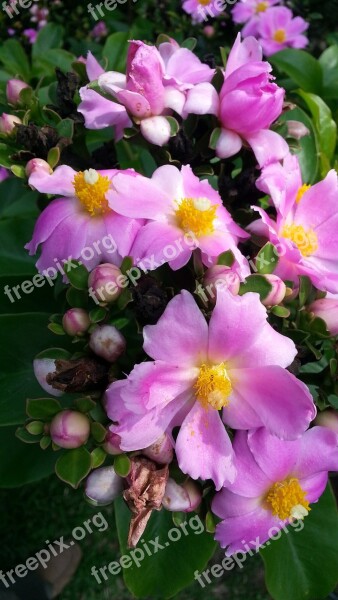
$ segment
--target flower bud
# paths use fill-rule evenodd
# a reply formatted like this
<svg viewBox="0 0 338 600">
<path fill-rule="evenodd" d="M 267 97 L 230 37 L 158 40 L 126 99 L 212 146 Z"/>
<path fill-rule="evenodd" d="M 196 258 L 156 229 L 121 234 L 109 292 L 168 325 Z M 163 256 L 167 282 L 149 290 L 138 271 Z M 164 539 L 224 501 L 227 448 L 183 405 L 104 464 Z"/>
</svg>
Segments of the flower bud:
<svg viewBox="0 0 338 600">
<path fill-rule="evenodd" d="M 332 336 L 338 335 L 338 299 L 332 298 L 324 298 L 314 301 L 309 307 L 309 311 L 315 314 L 315 316 L 320 318 L 324 320 L 326 324 L 328 330 Z"/>
<path fill-rule="evenodd" d="M 284 300 L 286 293 L 286 286 L 284 282 L 277 276 L 273 274 L 268 274 L 263 277 L 271 284 L 272 288 L 268 295 L 262 302 L 264 306 L 275 306 L 280 304 Z"/>
<path fill-rule="evenodd" d="M 232 294 L 237 295 L 240 287 L 240 278 L 235 268 L 222 265 L 215 265 L 207 270 L 204 276 L 203 283 L 205 293 L 208 298 L 215 301 L 217 293 L 217 287 L 221 287 L 223 289 L 228 289 Z M 239 266 L 234 263 L 234 265 Z"/>
<path fill-rule="evenodd" d="M 297 140 L 299 140 L 306 136 L 310 134 L 310 132 L 308 128 L 301 122 L 292 120 L 288 120 L 286 123 L 289 136 Z"/>
<path fill-rule="evenodd" d="M 0 133 L 7 135 L 11 135 L 15 128 L 16 123 L 17 124 L 22 124 L 22 120 L 14 115 L 3 113 L 0 117 Z"/>
<path fill-rule="evenodd" d="M 89 288 L 92 292 L 95 298 L 100 302 L 111 302 L 117 299 L 120 295 L 123 289 L 121 285 L 122 282 L 128 280 L 123 275 L 118 267 L 112 264 L 104 263 L 93 269 L 89 276 L 88 282 Z"/>
<path fill-rule="evenodd" d="M 62 448 L 71 449 L 80 447 L 87 442 L 90 432 L 90 420 L 82 413 L 70 410 L 64 410 L 56 415 L 53 419 L 50 426 L 50 435 L 53 442 Z"/>
<path fill-rule="evenodd" d="M 212 38 L 215 34 L 215 29 L 213 26 L 209 25 L 208 25 L 204 27 L 203 30 L 204 35 L 208 38 Z"/>
<path fill-rule="evenodd" d="M 95 470 L 91 472 L 86 481 L 85 490 L 85 494 L 90 501 L 97 506 L 101 505 L 101 506 L 110 504 L 122 491 L 123 487 L 123 479 L 115 473 L 113 466 L 107 466 Z"/>
<path fill-rule="evenodd" d="M 181 485 L 177 484 L 173 479 L 169 478 L 166 485 L 164 496 L 162 502 L 163 507 L 167 510 L 175 512 L 192 512 L 198 507 L 202 499 L 202 494 L 200 489 L 196 483 L 190 480 Z"/>
<path fill-rule="evenodd" d="M 6 90 L 7 102 L 13 105 L 16 105 L 20 103 L 20 94 L 22 90 L 30 87 L 29 85 L 22 81 L 17 79 L 12 79 L 7 82 Z"/>
<path fill-rule="evenodd" d="M 122 453 L 122 449 L 121 451 L 120 446 L 121 439 L 119 435 L 109 430 L 108 429 L 103 446 L 103 448 L 107 454 L 112 455 L 118 455 Z"/>
<path fill-rule="evenodd" d="M 111 325 L 103 325 L 97 327 L 90 336 L 89 346 L 94 353 L 109 362 L 114 362 L 125 350 L 126 346 L 126 342 L 124 337 L 117 328 Z"/>
<path fill-rule="evenodd" d="M 62 322 L 63 327 L 66 333 L 71 336 L 80 336 L 84 334 L 88 329 L 91 323 L 88 314 L 85 310 L 78 308 L 72 308 L 67 311 L 63 317 Z"/>
<path fill-rule="evenodd" d="M 46 378 L 49 373 L 54 373 L 56 369 L 55 363 L 55 359 L 43 358 L 36 358 L 33 362 L 33 368 L 35 376 L 38 382 L 44 391 L 45 390 L 48 394 L 58 397 L 64 393 L 60 390 L 57 390 L 47 383 Z"/>
<path fill-rule="evenodd" d="M 338 411 L 332 409 L 328 409 L 317 414 L 317 416 L 314 422 L 315 425 L 326 427 L 334 432 L 338 435 Z"/>
<path fill-rule="evenodd" d="M 45 160 L 37 158 L 36 158 L 29 160 L 26 166 L 26 173 L 27 177 L 30 177 L 34 171 L 37 171 L 44 172 L 47 174 L 52 174 L 53 170 L 50 166 Z"/>
<path fill-rule="evenodd" d="M 148 447 L 141 451 L 149 459 L 161 464 L 168 464 L 172 462 L 173 458 L 173 446 L 169 436 L 167 433 L 164 433 L 158 440 Z"/>
</svg>

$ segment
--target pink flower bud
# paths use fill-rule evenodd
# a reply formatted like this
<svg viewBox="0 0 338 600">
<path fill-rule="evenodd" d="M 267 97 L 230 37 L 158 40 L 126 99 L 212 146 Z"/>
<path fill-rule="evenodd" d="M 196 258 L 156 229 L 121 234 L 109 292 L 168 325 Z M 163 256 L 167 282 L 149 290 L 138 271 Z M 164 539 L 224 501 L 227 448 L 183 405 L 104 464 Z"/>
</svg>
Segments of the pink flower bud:
<svg viewBox="0 0 338 600">
<path fill-rule="evenodd" d="M 53 442 L 62 448 L 71 449 L 80 447 L 87 442 L 90 432 L 90 420 L 82 413 L 70 410 L 66 410 L 57 414 L 53 419 L 50 426 L 50 435 Z"/>
<path fill-rule="evenodd" d="M 208 38 L 212 38 L 214 36 L 215 32 L 215 28 L 213 26 L 209 25 L 208 25 L 204 27 L 203 30 L 204 35 Z"/>
<path fill-rule="evenodd" d="M 121 451 L 120 446 L 121 439 L 119 435 L 109 430 L 108 429 L 103 446 L 103 448 L 107 454 L 114 455 L 118 455 L 122 453 L 122 449 Z"/>
<path fill-rule="evenodd" d="M 109 362 L 114 362 L 125 350 L 126 346 L 126 342 L 124 337 L 117 328 L 111 325 L 103 325 L 96 328 L 91 335 L 89 345 L 92 351 Z"/>
<path fill-rule="evenodd" d="M 297 140 L 299 140 L 306 136 L 310 134 L 310 131 L 302 122 L 291 120 L 286 121 L 286 122 L 288 133 L 289 136 Z"/>
<path fill-rule="evenodd" d="M 12 79 L 7 82 L 6 91 L 7 100 L 10 104 L 15 105 L 19 104 L 20 102 L 20 94 L 22 90 L 30 87 L 29 85 L 22 81 L 17 79 Z"/>
<path fill-rule="evenodd" d="M 325 321 L 328 331 L 334 336 L 338 335 L 338 299 L 332 298 L 325 298 L 314 301 L 309 307 L 309 311 L 313 313 L 317 317 L 321 318 Z"/>
<path fill-rule="evenodd" d="M 148 447 L 141 452 L 148 458 L 158 463 L 163 464 L 168 464 L 172 462 L 173 458 L 173 446 L 170 438 L 167 433 L 164 433 L 158 440 Z"/>
<path fill-rule="evenodd" d="M 128 283 L 128 279 L 123 275 L 118 267 L 112 264 L 104 263 L 94 268 L 89 277 L 88 283 L 90 291 L 99 302 L 111 302 L 117 299 L 126 285 L 125 282 Z"/>
<path fill-rule="evenodd" d="M 316 418 L 314 422 L 316 425 L 326 427 L 338 434 L 338 411 L 331 409 L 329 409 L 322 412 L 318 413 Z"/>
<path fill-rule="evenodd" d="M 15 128 L 16 123 L 17 124 L 22 124 L 22 120 L 14 115 L 3 113 L 0 117 L 0 133 L 7 135 L 11 135 Z"/>
<path fill-rule="evenodd" d="M 182 485 L 177 484 L 173 479 L 169 478 L 166 487 L 162 503 L 163 507 L 167 510 L 175 512 L 192 512 L 198 507 L 202 499 L 202 494 L 200 489 L 196 483 L 191 480 L 189 480 Z"/>
<path fill-rule="evenodd" d="M 238 266 L 235 262 L 232 268 L 224 265 L 216 265 L 208 269 L 204 275 L 203 284 L 204 290 L 208 298 L 208 299 L 216 301 L 217 287 L 221 287 L 223 289 L 228 289 L 232 294 L 237 295 L 240 287 L 240 277 L 237 271 Z"/>
<path fill-rule="evenodd" d="M 53 171 L 49 164 L 44 160 L 43 159 L 35 158 L 36 159 L 32 159 L 27 163 L 26 168 L 26 173 L 27 177 L 31 177 L 30 176 L 34 171 L 38 171 L 47 173 L 48 174 L 52 174 Z"/>
<path fill-rule="evenodd" d="M 280 304 L 284 300 L 286 292 L 286 286 L 284 282 L 277 276 L 272 274 L 268 274 L 263 277 L 271 284 L 272 288 L 268 295 L 262 302 L 264 306 L 275 306 Z"/>
<path fill-rule="evenodd" d="M 49 358 L 36 358 L 33 362 L 33 368 L 35 376 L 41 387 L 44 390 L 49 394 L 59 398 L 63 393 L 62 391 L 54 389 L 51 385 L 47 384 L 46 377 L 49 373 L 55 372 L 56 368 L 55 363 L 55 359 Z"/>
<path fill-rule="evenodd" d="M 87 497 L 93 504 L 102 506 L 110 504 L 122 492 L 123 486 L 123 479 L 115 473 L 113 466 L 106 466 L 92 471 L 86 480 L 85 493 Z"/>
<path fill-rule="evenodd" d="M 85 310 L 78 308 L 72 308 L 67 311 L 63 317 L 62 322 L 63 327 L 66 333 L 71 336 L 80 336 L 84 334 L 88 329 L 91 323 L 88 314 Z"/>
</svg>

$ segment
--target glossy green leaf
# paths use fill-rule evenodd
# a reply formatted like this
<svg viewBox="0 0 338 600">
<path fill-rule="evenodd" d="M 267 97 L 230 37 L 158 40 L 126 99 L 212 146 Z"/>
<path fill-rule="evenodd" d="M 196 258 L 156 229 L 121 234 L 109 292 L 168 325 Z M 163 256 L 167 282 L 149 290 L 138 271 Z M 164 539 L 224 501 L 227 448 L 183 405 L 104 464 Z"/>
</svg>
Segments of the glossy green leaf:
<svg viewBox="0 0 338 600">
<path fill-rule="evenodd" d="M 16 39 L 9 39 L 0 46 L 0 62 L 2 62 L 8 72 L 15 77 L 20 76 L 24 81 L 28 82 L 30 78 L 30 67 L 28 58 L 21 44 Z"/>
<path fill-rule="evenodd" d="M 92 462 L 91 455 L 85 447 L 78 448 L 66 451 L 63 455 L 59 457 L 56 463 L 55 468 L 56 473 L 60 479 L 69 484 L 76 489 L 81 481 L 87 476 L 91 469 Z"/>
<path fill-rule="evenodd" d="M 316 131 L 318 135 L 321 165 L 321 173 L 324 178 L 331 166 L 331 161 L 333 157 L 337 140 L 337 126 L 332 117 L 332 114 L 329 108 L 321 98 L 313 94 L 308 94 L 300 90 L 299 93 L 307 105 L 313 117 Z"/>
<path fill-rule="evenodd" d="M 323 76 L 321 67 L 319 63 L 312 55 L 305 51 L 296 49 L 285 49 L 268 58 L 270 63 L 293 79 L 297 87 L 302 88 L 305 92 L 321 93 L 322 87 Z"/>
<path fill-rule="evenodd" d="M 120 31 L 112 34 L 107 38 L 104 46 L 102 54 L 104 58 L 106 58 L 108 62 L 106 71 L 117 71 L 124 72 L 126 62 L 128 45 L 129 33 Z"/>
<path fill-rule="evenodd" d="M 32 55 L 34 59 L 38 58 L 42 55 L 47 51 L 53 48 L 57 48 L 61 47 L 63 39 L 63 27 L 55 23 L 47 23 L 39 32 L 36 40 L 32 47 Z"/>
<path fill-rule="evenodd" d="M 269 241 L 259 252 L 256 257 L 256 267 L 259 274 L 271 274 L 275 269 L 277 265 L 279 260 L 277 251 L 275 247 Z"/>
<path fill-rule="evenodd" d="M 35 399 L 28 398 L 26 405 L 26 409 L 28 416 L 34 419 L 40 419 L 48 421 L 52 419 L 55 415 L 61 411 L 62 409 L 60 402 L 54 398 L 33 398 Z"/>
<path fill-rule="evenodd" d="M 248 277 L 242 285 L 241 283 L 239 295 L 243 295 L 249 292 L 254 292 L 260 295 L 261 300 L 264 300 L 272 290 L 272 286 L 263 275 L 255 274 Z"/>
<path fill-rule="evenodd" d="M 338 80 L 337 76 L 338 64 L 338 45 L 333 45 L 325 50 L 319 59 L 323 72 L 323 94 L 324 98 L 333 99 L 338 99 Z"/>
</svg>

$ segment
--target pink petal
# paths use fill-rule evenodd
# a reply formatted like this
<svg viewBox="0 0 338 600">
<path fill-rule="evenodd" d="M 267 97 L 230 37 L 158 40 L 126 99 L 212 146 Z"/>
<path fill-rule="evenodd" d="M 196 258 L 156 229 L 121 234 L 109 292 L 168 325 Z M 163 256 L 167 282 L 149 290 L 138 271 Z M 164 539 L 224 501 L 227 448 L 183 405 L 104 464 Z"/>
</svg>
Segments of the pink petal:
<svg viewBox="0 0 338 600">
<path fill-rule="evenodd" d="M 86 69 L 89 80 L 90 81 L 94 81 L 98 79 L 104 72 L 104 70 L 98 62 L 90 51 L 89 51 L 87 56 L 86 63 Z"/>
<path fill-rule="evenodd" d="M 76 171 L 67 165 L 58 166 L 53 173 L 49 174 L 38 168 L 33 171 L 29 178 L 28 182 L 30 186 L 42 193 L 52 194 L 61 196 L 74 197 L 75 193 L 73 183 Z"/>
<path fill-rule="evenodd" d="M 236 132 L 225 129 L 222 129 L 222 131 L 216 145 L 216 155 L 221 158 L 227 158 L 232 156 L 236 154 L 241 150 L 242 146 L 242 139 Z"/>
<path fill-rule="evenodd" d="M 119 213 L 128 217 L 152 219 L 153 220 L 166 220 L 166 213 L 171 206 L 173 199 L 167 193 L 166 189 L 162 188 L 153 181 L 146 177 L 140 176 L 136 177 L 130 174 L 124 173 L 119 173 L 113 179 L 113 189 L 108 191 L 107 196 L 112 207 Z"/>
<path fill-rule="evenodd" d="M 260 507 L 258 509 L 246 514 L 235 517 L 227 518 L 216 526 L 216 531 L 215 538 L 220 544 L 222 548 L 227 548 L 226 553 L 226 557 L 239 552 L 247 552 L 248 547 L 256 549 L 256 542 L 260 545 L 264 544 L 269 539 L 269 530 L 276 526 L 281 528 L 284 523 L 280 521 L 268 511 Z"/>
<path fill-rule="evenodd" d="M 165 117 L 161 116 L 156 116 L 148 118 L 142 120 L 140 125 L 140 129 L 143 136 L 147 141 L 153 144 L 158 146 L 162 146 L 166 144 L 169 140 L 171 136 L 171 127 L 169 121 Z"/>
<path fill-rule="evenodd" d="M 271 435 L 264 427 L 248 433 L 248 445 L 258 465 L 269 479 L 275 482 L 282 481 L 288 477 L 293 472 L 297 459 L 301 444 L 301 439 L 293 441 L 289 441 L 281 440 L 274 435 Z M 308 436 L 308 431 L 303 435 L 303 439 Z"/>
<path fill-rule="evenodd" d="M 262 168 L 266 165 L 282 159 L 289 153 L 289 147 L 287 143 L 280 135 L 273 131 L 269 130 L 261 130 L 258 132 L 246 135 L 246 139 L 252 148 L 260 167 Z"/>
<path fill-rule="evenodd" d="M 316 426 L 309 430 L 301 439 L 299 453 L 297 453 L 297 461 L 294 470 L 295 477 L 303 478 L 310 477 L 315 474 L 325 471 L 338 471 L 338 452 L 337 437 L 335 433 L 327 428 Z"/>
<path fill-rule="evenodd" d="M 187 94 L 187 98 L 184 107 L 184 115 L 185 117 L 191 113 L 201 115 L 210 114 L 217 115 L 219 108 L 219 98 L 216 89 L 209 83 L 201 83 L 194 86 Z"/>
</svg>

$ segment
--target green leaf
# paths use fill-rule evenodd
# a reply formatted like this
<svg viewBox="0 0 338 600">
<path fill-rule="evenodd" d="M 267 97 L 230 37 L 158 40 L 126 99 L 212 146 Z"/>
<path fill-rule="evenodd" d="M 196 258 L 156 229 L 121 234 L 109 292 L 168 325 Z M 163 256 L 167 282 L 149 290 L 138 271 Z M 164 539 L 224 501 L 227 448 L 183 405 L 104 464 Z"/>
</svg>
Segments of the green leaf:
<svg viewBox="0 0 338 600">
<path fill-rule="evenodd" d="M 32 421 L 28 423 L 27 422 L 26 428 L 28 432 L 32 435 L 40 435 L 44 430 L 44 423 L 40 421 Z"/>
<path fill-rule="evenodd" d="M 338 99 L 338 80 L 337 76 L 338 64 L 338 45 L 333 45 L 325 50 L 319 59 L 323 72 L 323 97 L 330 99 Z"/>
<path fill-rule="evenodd" d="M 320 94 L 322 89 L 323 75 L 321 67 L 318 61 L 310 54 L 302 50 L 290 49 L 285 49 L 269 57 L 269 62 L 283 72 L 293 79 L 297 87 L 301 87 L 304 91 L 316 93 Z"/>
<path fill-rule="evenodd" d="M 129 473 L 131 468 L 131 463 L 129 457 L 125 454 L 121 454 L 117 456 L 116 456 L 114 460 L 114 469 L 116 473 L 122 477 L 126 477 Z"/>
<path fill-rule="evenodd" d="M 212 133 L 210 137 L 209 146 L 211 149 L 215 150 L 222 131 L 221 128 L 215 128 Z"/>
<path fill-rule="evenodd" d="M 264 276 L 255 274 L 248 277 L 245 281 L 240 287 L 239 295 L 243 295 L 249 292 L 257 292 L 260 296 L 261 300 L 263 300 L 268 296 L 272 289 L 272 286 L 267 280 Z"/>
<path fill-rule="evenodd" d="M 284 534 L 277 540 L 270 543 L 261 553 L 265 566 L 267 588 L 274 600 L 322 600 L 336 587 L 338 576 L 338 555 L 337 551 L 338 539 L 338 527 L 337 506 L 329 485 L 318 503 L 312 505 L 310 513 L 303 521 L 303 529 L 299 531 L 289 526 L 289 532 Z"/>
<path fill-rule="evenodd" d="M 81 264 L 74 260 L 69 263 L 65 263 L 65 267 L 64 268 L 70 282 L 77 290 L 86 290 L 88 287 L 88 280 L 89 274 L 85 266 Z M 73 266 L 76 265 L 76 268 Z"/>
<path fill-rule="evenodd" d="M 28 242 L 31 238 L 35 222 L 35 219 L 28 217 L 14 217 L 12 218 L 0 221 L 0 270 L 2 274 L 19 275 L 36 273 L 35 264 L 36 259 L 28 255 L 28 252 L 24 250 L 24 244 Z M 19 291 L 21 298 L 24 294 Z"/>
<path fill-rule="evenodd" d="M 235 257 L 232 251 L 230 250 L 226 251 L 219 255 L 217 261 L 217 265 L 223 265 L 231 268 L 235 261 Z"/>
<path fill-rule="evenodd" d="M 56 128 L 58 132 L 60 137 L 62 137 L 72 139 L 74 134 L 74 121 L 71 119 L 67 118 L 59 122 Z"/>
<path fill-rule="evenodd" d="M 109 71 L 115 71 L 124 72 L 126 63 L 127 54 L 128 46 L 129 32 L 117 32 L 110 35 L 107 39 L 104 46 L 102 54 L 107 60 L 108 62 L 106 70 Z"/>
<path fill-rule="evenodd" d="M 7 71 L 9 71 L 13 76 L 17 76 L 21 77 L 24 81 L 28 82 L 30 78 L 30 67 L 29 63 L 28 58 L 22 46 L 19 42 L 14 39 L 10 39 L 3 43 L 0 47 L 0 60 L 4 65 Z"/>
<path fill-rule="evenodd" d="M 0 488 L 12 488 L 24 485 L 31 482 L 37 481 L 53 473 L 56 459 L 55 453 L 51 451 L 42 452 L 39 445 L 29 444 L 25 444 L 15 436 L 16 427 L 0 427 L 0 453 L 1 457 L 0 466 Z"/>
<path fill-rule="evenodd" d="M 281 306 L 277 305 L 272 307 L 271 312 L 275 315 L 281 318 L 288 318 L 290 315 L 290 310 L 286 307 Z"/>
<path fill-rule="evenodd" d="M 16 430 L 15 434 L 18 439 L 24 443 L 32 444 L 40 442 L 39 441 L 39 440 L 35 435 L 30 432 L 24 427 L 20 427 Z"/>
<path fill-rule="evenodd" d="M 313 288 L 312 289 L 312 284 L 310 279 L 306 276 L 300 276 L 299 279 L 300 283 L 299 290 L 299 303 L 301 309 L 307 302 Z"/>
<path fill-rule="evenodd" d="M 256 260 L 256 267 L 259 274 L 271 274 L 275 269 L 278 263 L 278 254 L 274 245 L 268 242 L 260 251 L 257 255 Z"/>
<path fill-rule="evenodd" d="M 310 184 L 317 182 L 319 176 L 320 166 L 319 156 L 320 152 L 318 136 L 315 130 L 314 123 L 305 111 L 298 107 L 294 109 L 286 112 L 280 116 L 279 120 L 285 122 L 292 120 L 298 121 L 304 124 L 309 129 L 309 134 L 300 139 L 297 143 L 296 153 L 301 166 L 303 181 Z"/>
<path fill-rule="evenodd" d="M 181 590 L 194 581 L 195 570 L 202 571 L 214 553 L 216 546 L 212 535 L 205 532 L 203 523 L 198 515 L 189 515 L 183 526 L 175 527 L 172 520 L 172 513 L 163 509 L 159 512 L 154 511 L 149 521 L 145 532 L 142 537 L 145 543 L 157 539 L 163 548 L 149 556 L 142 549 L 142 544 L 138 549 L 136 556 L 144 556 L 139 564 L 140 568 L 132 560 L 129 568 L 122 570 L 125 582 L 131 593 L 138 598 L 152 598 L 159 597 L 164 600 L 175 596 Z M 122 499 L 116 499 L 115 504 L 115 511 L 118 534 L 122 555 L 134 552 L 127 549 L 127 537 L 131 513 Z"/>
<path fill-rule="evenodd" d="M 56 167 L 59 162 L 60 158 L 60 150 L 58 147 L 54 147 L 49 150 L 47 158 L 47 161 L 50 167 L 53 169 Z"/>
<path fill-rule="evenodd" d="M 62 46 L 63 36 L 63 26 L 53 23 L 49 23 L 42 28 L 39 32 L 36 40 L 32 47 L 32 55 L 34 59 L 38 59 L 39 57 L 44 55 L 45 52 L 53 48 L 59 48 Z"/>
<path fill-rule="evenodd" d="M 55 466 L 55 470 L 58 477 L 65 482 L 71 485 L 73 488 L 77 488 L 82 480 L 88 475 L 91 469 L 92 460 L 89 452 L 85 447 L 82 447 L 67 451 L 61 456 L 58 459 Z"/>
<path fill-rule="evenodd" d="M 193 37 L 189 37 L 182 42 L 181 47 L 189 49 L 191 51 L 193 51 L 195 48 L 197 43 L 197 39 Z"/>
<path fill-rule="evenodd" d="M 50 398 L 41 398 L 37 399 L 27 399 L 26 408 L 27 413 L 31 418 L 36 419 L 40 419 L 48 421 L 50 420 L 58 413 L 62 410 L 60 403 L 56 399 Z"/>
<path fill-rule="evenodd" d="M 337 138 L 337 126 L 332 117 L 332 114 L 329 108 L 321 98 L 313 94 L 308 94 L 302 91 L 299 91 L 299 95 L 303 98 L 312 114 L 316 131 L 318 135 L 320 155 L 321 165 L 321 173 L 324 178 L 331 166 L 331 161 L 334 155 Z"/>
<path fill-rule="evenodd" d="M 96 404 L 96 402 L 89 397 L 83 397 L 81 398 L 77 398 L 74 403 L 76 407 L 80 412 L 85 413 L 89 412 L 95 408 Z"/>
<path fill-rule="evenodd" d="M 93 469 L 99 467 L 103 464 L 105 460 L 107 455 L 102 448 L 98 447 L 91 452 L 91 465 Z"/>
<path fill-rule="evenodd" d="M 96 442 L 101 443 L 103 442 L 105 438 L 107 433 L 105 428 L 101 423 L 97 422 L 93 422 L 91 425 L 91 434 L 95 440 Z"/>
</svg>

